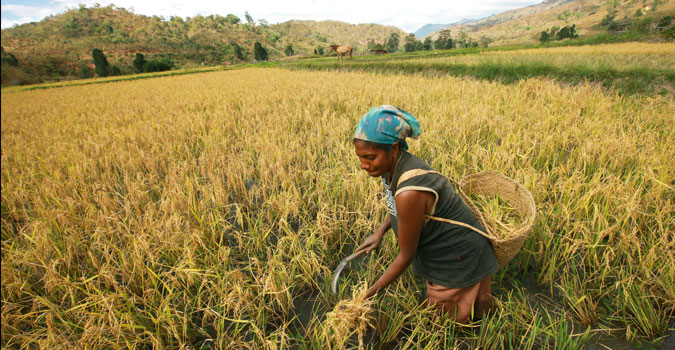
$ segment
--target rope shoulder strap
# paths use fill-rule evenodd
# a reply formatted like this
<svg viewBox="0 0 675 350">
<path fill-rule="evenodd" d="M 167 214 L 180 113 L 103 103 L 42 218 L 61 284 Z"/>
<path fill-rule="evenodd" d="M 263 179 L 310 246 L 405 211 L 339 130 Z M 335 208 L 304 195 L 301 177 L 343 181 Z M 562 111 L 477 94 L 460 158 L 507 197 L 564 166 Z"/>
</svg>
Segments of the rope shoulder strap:
<svg viewBox="0 0 675 350">
<path fill-rule="evenodd" d="M 397 183 L 397 188 L 399 188 L 400 184 L 405 181 L 411 178 L 427 174 L 437 174 L 445 177 L 448 181 L 454 185 L 458 192 L 461 192 L 461 189 L 457 183 L 453 180 L 449 178 L 437 171 L 433 170 L 416 169 L 412 169 L 401 174 Z M 425 215 L 425 218 L 437 221 L 444 222 L 464 227 L 470 229 L 487 238 L 491 239 L 492 237 L 486 233 L 468 224 L 461 222 L 449 219 L 437 217 L 429 215 Z"/>
</svg>

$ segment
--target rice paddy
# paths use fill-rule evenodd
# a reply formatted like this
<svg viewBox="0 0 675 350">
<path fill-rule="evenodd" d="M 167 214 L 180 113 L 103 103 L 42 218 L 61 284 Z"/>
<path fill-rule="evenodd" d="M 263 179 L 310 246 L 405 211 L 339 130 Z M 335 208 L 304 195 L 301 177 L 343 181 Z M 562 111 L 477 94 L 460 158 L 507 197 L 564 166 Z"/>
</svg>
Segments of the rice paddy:
<svg viewBox="0 0 675 350">
<path fill-rule="evenodd" d="M 666 96 L 627 97 L 586 83 L 567 87 L 547 78 L 529 78 L 510 84 L 448 76 L 249 68 L 100 84 L 2 93 L 2 348 L 313 349 L 324 348 L 421 349 L 466 348 L 572 349 L 602 348 L 603 344 L 662 347 L 672 339 L 675 328 L 675 104 Z M 345 272 L 337 296 L 330 294 L 331 271 L 380 224 L 386 212 L 380 182 L 361 171 L 351 143 L 355 123 L 370 107 L 391 103 L 414 114 L 422 124 L 422 137 L 410 142 L 410 151 L 453 180 L 485 170 L 506 174 L 531 190 L 538 208 L 534 231 L 514 260 L 492 277 L 497 309 L 472 327 L 460 327 L 424 306 L 411 269 L 374 299 L 364 300 L 361 293 L 380 275 L 398 252 L 394 235 L 388 232 L 380 249 L 353 262 Z"/>
<path fill-rule="evenodd" d="M 346 70 L 441 75 L 465 76 L 507 83 L 514 83 L 531 78 L 553 79 L 566 84 L 594 83 L 624 95 L 654 95 L 659 94 L 672 97 L 675 90 L 675 62 L 672 58 L 675 54 L 675 43 L 622 43 L 613 44 L 521 49 L 515 48 L 498 48 L 482 50 L 474 49 L 452 50 L 405 55 L 390 58 L 369 56 L 353 62 L 336 62 L 332 60 L 309 60 L 285 63 L 285 66 L 317 70 L 330 70 L 335 69 Z"/>
</svg>

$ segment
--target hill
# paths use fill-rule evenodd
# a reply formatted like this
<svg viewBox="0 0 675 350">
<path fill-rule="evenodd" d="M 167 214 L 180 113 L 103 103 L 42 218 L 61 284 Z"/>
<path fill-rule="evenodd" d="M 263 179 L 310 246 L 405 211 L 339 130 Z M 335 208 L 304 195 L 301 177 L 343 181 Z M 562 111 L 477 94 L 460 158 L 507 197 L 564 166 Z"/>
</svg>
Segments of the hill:
<svg viewBox="0 0 675 350">
<path fill-rule="evenodd" d="M 335 43 L 352 45 L 356 53 L 364 54 L 368 52 L 368 47 L 371 43 L 385 45 L 387 40 L 392 33 L 396 33 L 402 38 L 407 34 L 398 28 L 391 26 L 385 26 L 377 24 L 353 24 L 332 20 L 319 21 L 303 20 L 292 20 L 284 23 L 271 26 L 273 30 L 280 33 L 282 42 L 294 43 L 305 52 L 310 53 L 314 47 L 321 46 L 326 47 L 327 45 Z"/>
<path fill-rule="evenodd" d="M 629 0 L 548 0 L 539 4 L 508 11 L 482 19 L 474 23 L 456 24 L 446 27 L 455 35 L 463 31 L 468 37 L 477 41 L 481 38 L 488 38 L 492 45 L 504 45 L 527 44 L 537 42 L 540 33 L 555 27 L 562 27 L 574 24 L 578 34 L 582 36 L 596 35 L 607 31 L 607 26 L 600 25 L 607 18 L 611 17 L 611 22 L 646 22 L 655 23 L 662 18 L 675 15 L 675 1 L 663 0 L 645 0 L 641 1 Z M 429 34 L 433 40 L 438 38 L 439 32 Z"/>
<path fill-rule="evenodd" d="M 111 5 L 90 7 L 82 6 L 58 15 L 48 17 L 41 21 L 3 29 L 1 42 L 3 50 L 14 55 L 20 66 L 3 68 L 3 86 L 13 72 L 18 84 L 82 77 L 87 77 L 93 67 L 92 48 L 98 48 L 103 51 L 111 65 L 116 65 L 124 75 L 134 72 L 132 62 L 136 53 L 142 53 L 148 59 L 169 59 L 182 69 L 194 66 L 231 64 L 252 61 L 254 43 L 259 41 L 268 52 L 269 59 L 274 60 L 285 57 L 286 48 L 290 44 L 295 55 L 312 55 L 315 48 L 320 47 L 327 51 L 329 44 L 336 43 L 343 44 L 348 43 L 355 47 L 357 53 L 366 51 L 369 42 L 382 42 L 396 31 L 402 37 L 406 34 L 396 27 L 373 24 L 362 24 L 356 25 L 335 21 L 292 21 L 271 25 L 264 20 L 245 22 L 233 15 L 222 16 L 218 15 L 168 18 L 139 15 L 125 9 Z M 237 57 L 236 46 L 241 47 L 241 57 Z"/>
</svg>

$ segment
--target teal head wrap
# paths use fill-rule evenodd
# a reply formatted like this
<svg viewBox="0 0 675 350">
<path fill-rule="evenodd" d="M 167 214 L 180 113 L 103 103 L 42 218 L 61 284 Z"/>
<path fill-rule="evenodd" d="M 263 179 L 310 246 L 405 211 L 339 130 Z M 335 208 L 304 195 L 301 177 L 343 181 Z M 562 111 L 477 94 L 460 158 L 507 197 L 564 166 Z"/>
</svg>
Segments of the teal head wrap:
<svg viewBox="0 0 675 350">
<path fill-rule="evenodd" d="M 383 144 L 393 144 L 398 141 L 402 150 L 408 150 L 408 145 L 405 140 L 407 137 L 416 138 L 420 135 L 421 131 L 420 125 L 416 118 L 407 112 L 391 105 L 383 105 L 383 106 L 372 108 L 362 117 L 357 127 L 353 138 Z"/>
</svg>

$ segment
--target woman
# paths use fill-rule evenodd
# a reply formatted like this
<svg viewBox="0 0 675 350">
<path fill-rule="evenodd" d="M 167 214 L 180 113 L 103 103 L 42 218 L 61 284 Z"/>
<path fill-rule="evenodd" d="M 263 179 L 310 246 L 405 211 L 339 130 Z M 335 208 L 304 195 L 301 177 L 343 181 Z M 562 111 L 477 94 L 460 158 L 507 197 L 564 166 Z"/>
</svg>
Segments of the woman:
<svg viewBox="0 0 675 350">
<path fill-rule="evenodd" d="M 385 232 L 392 228 L 398 239 L 399 253 L 383 274 L 368 290 L 368 298 L 386 287 L 403 273 L 407 266 L 413 263 L 415 273 L 426 280 L 426 294 L 427 302 L 450 314 L 457 322 L 466 323 L 470 317 L 479 318 L 491 307 L 490 277 L 499 267 L 489 240 L 472 230 L 468 225 L 484 232 L 484 228 L 478 222 L 471 211 L 462 201 L 446 178 L 435 172 L 428 164 L 407 152 L 406 137 L 417 138 L 421 131 L 418 121 L 407 112 L 393 106 L 386 105 L 372 109 L 362 117 L 356 129 L 353 143 L 362 168 L 372 177 L 381 177 L 385 191 L 388 213 L 382 225 L 357 248 L 356 252 L 364 250 L 368 253 L 379 246 Z M 464 223 L 466 227 L 436 220 L 438 218 L 450 219 Z"/>
</svg>

